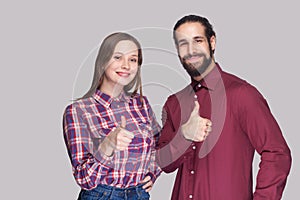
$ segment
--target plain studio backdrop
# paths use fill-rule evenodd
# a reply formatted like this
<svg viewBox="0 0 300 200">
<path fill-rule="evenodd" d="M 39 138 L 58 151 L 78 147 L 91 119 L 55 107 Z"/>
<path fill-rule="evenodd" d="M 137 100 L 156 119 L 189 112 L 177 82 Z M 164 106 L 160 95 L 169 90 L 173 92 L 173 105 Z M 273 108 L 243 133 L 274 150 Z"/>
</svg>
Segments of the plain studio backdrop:
<svg viewBox="0 0 300 200">
<path fill-rule="evenodd" d="M 271 110 L 279 124 L 292 152 L 293 160 L 291 172 L 282 199 L 296 199 L 300 183 L 299 174 L 299 103 L 298 75 L 299 69 L 298 59 L 299 37 L 300 33 L 298 21 L 300 17 L 296 1 L 281 1 L 276 3 L 272 1 L 231 2 L 193 1 L 150 1 L 146 2 L 140 1 L 50 1 L 46 2 L 29 0 L 31 1 L 1 1 L 0 11 L 1 31 L 0 43 L 1 57 L 1 136 L 1 199 L 60 199 L 75 200 L 79 191 L 72 175 L 70 163 L 63 139 L 62 128 L 62 116 L 64 108 L 74 99 L 83 95 L 90 85 L 94 66 L 95 56 L 104 37 L 115 31 L 123 31 L 131 33 L 139 39 L 142 45 L 145 57 L 142 70 L 144 90 L 154 109 L 159 123 L 161 118 L 161 108 L 168 95 L 181 89 L 189 82 L 189 78 L 179 62 L 173 42 L 171 30 L 178 19 L 187 14 L 199 14 L 207 17 L 214 26 L 217 36 L 216 59 L 224 70 L 235 74 L 255 85 L 268 101 Z M 151 199 L 158 200 L 170 198 L 175 173 L 161 175 L 151 192 Z M 256 155 L 254 163 L 254 182 L 258 166 L 258 158 Z"/>
</svg>

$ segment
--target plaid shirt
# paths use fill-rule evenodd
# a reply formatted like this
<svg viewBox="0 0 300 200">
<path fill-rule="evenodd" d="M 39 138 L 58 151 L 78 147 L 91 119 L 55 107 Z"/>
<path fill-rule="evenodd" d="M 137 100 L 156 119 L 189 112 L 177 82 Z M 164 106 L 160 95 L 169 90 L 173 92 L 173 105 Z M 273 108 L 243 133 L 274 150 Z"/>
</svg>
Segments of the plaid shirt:
<svg viewBox="0 0 300 200">
<path fill-rule="evenodd" d="M 156 120 L 153 112 L 146 97 L 143 97 L 143 104 L 141 103 L 139 94 L 133 97 L 128 96 L 123 93 L 117 98 L 113 98 L 97 90 L 92 97 L 77 101 L 66 108 L 64 113 L 63 120 L 64 137 L 68 152 L 72 165 L 73 174 L 77 182 L 81 188 L 89 190 L 94 188 L 101 184 L 124 188 L 138 185 L 148 175 L 155 181 L 160 174 L 161 170 L 155 161 L 155 148 L 159 135 L 160 127 Z M 121 116 L 126 117 L 126 129 L 134 134 L 134 138 L 125 151 L 115 151 L 114 156 L 108 157 L 99 151 L 99 146 L 104 138 L 118 127 L 121 121 Z"/>
</svg>

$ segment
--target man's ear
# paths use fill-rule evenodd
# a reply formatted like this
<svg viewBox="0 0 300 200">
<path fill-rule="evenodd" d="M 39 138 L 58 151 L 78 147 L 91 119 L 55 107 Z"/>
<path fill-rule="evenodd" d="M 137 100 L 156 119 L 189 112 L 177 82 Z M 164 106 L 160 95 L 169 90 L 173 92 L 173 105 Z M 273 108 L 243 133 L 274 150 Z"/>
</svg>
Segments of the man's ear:
<svg viewBox="0 0 300 200">
<path fill-rule="evenodd" d="M 212 51 L 214 51 L 216 46 L 216 37 L 215 36 L 211 36 L 210 40 L 210 44 L 211 44 Z"/>
</svg>

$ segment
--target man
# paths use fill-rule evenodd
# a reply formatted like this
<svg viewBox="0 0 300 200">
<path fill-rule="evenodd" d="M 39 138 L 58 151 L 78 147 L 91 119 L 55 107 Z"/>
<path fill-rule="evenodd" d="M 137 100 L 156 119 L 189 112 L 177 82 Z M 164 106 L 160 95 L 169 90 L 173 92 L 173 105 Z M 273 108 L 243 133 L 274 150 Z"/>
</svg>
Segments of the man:
<svg viewBox="0 0 300 200">
<path fill-rule="evenodd" d="M 291 166 L 291 156 L 290 151 L 283 137 L 280 129 L 272 114 L 264 97 L 251 85 L 245 81 L 231 74 L 224 72 L 214 58 L 214 52 L 216 45 L 216 35 L 209 21 L 203 17 L 191 15 L 181 18 L 174 27 L 173 35 L 181 63 L 191 77 L 191 84 L 179 92 L 170 96 L 165 103 L 162 117 L 163 123 L 162 131 L 158 146 L 158 160 L 164 172 L 168 173 L 178 170 L 172 195 L 172 200 L 184 200 L 188 199 L 207 200 L 245 200 L 280 199 L 282 195 Z M 259 170 L 256 179 L 256 187 L 253 193 L 252 166 L 255 149 L 260 156 Z M 206 133 L 210 131 L 210 123 L 203 118 L 211 119 L 212 129 L 209 135 L 205 134 L 203 123 L 208 123 Z"/>
</svg>

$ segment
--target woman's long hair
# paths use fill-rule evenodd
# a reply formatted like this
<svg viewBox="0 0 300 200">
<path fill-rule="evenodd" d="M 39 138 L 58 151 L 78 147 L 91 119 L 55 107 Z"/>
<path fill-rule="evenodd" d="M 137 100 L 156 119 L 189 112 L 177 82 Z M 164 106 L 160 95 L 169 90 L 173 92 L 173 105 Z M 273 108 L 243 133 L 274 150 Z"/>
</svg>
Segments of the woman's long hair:
<svg viewBox="0 0 300 200">
<path fill-rule="evenodd" d="M 127 40 L 132 41 L 137 46 L 138 50 L 138 69 L 137 73 L 135 77 L 129 84 L 124 87 L 124 91 L 128 94 L 132 94 L 130 95 L 133 96 L 137 93 L 138 89 L 140 89 L 140 95 L 142 100 L 142 96 L 141 71 L 141 67 L 143 59 L 142 53 L 141 46 L 137 39 L 130 35 L 126 33 L 121 32 L 117 32 L 112 34 L 111 34 L 104 39 L 100 47 L 95 63 L 94 74 L 92 83 L 90 88 L 86 94 L 82 97 L 78 99 L 81 99 L 91 97 L 95 92 L 98 88 L 99 89 L 103 82 L 104 77 L 106 68 L 114 52 L 114 50 L 116 46 L 120 41 Z M 130 90 L 133 89 L 132 93 Z"/>
</svg>

